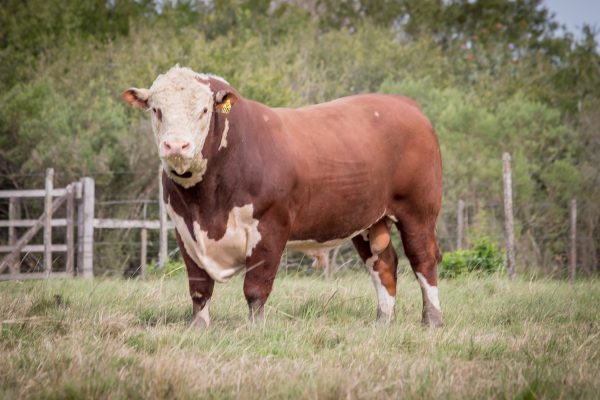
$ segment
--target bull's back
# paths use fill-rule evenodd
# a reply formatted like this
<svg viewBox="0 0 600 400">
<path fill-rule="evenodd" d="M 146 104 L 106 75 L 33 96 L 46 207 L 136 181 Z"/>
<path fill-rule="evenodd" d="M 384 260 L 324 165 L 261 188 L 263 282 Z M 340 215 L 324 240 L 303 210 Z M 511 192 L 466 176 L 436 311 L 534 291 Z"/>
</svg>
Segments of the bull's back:
<svg viewBox="0 0 600 400">
<path fill-rule="evenodd" d="M 282 138 L 288 142 L 299 183 L 293 195 L 296 201 L 292 238 L 326 240 L 337 237 L 345 237 L 369 226 L 390 211 L 392 199 L 409 192 L 412 182 L 428 170 L 437 168 L 435 160 L 431 162 L 432 157 L 439 156 L 439 148 L 430 123 L 412 100 L 400 96 L 380 95 L 358 95 L 344 98 L 322 104 L 296 109 L 274 109 L 280 120 Z M 315 232 L 323 233 L 321 237 L 315 238 Z"/>
</svg>

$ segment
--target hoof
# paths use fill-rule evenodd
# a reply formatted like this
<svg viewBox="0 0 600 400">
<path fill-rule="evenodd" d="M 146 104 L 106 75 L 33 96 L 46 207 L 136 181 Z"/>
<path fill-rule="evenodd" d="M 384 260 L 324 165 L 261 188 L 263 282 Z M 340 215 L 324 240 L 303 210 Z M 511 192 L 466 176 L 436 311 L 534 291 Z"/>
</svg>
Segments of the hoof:
<svg viewBox="0 0 600 400">
<path fill-rule="evenodd" d="M 260 323 L 264 321 L 264 303 L 260 302 L 254 302 L 256 303 L 249 304 L 249 319 L 251 323 Z"/>
<path fill-rule="evenodd" d="M 206 321 L 200 316 L 196 316 L 191 322 L 189 325 L 190 330 L 191 329 L 198 330 L 203 330 L 208 328 L 210 324 Z"/>
<path fill-rule="evenodd" d="M 424 312 L 422 316 L 422 324 L 425 326 L 432 328 L 438 328 L 443 326 L 443 322 L 441 312 L 437 310 L 433 310 L 428 313 Z"/>
<path fill-rule="evenodd" d="M 378 308 L 377 313 L 377 322 L 383 323 L 386 324 L 390 324 L 394 319 L 394 314 L 393 312 L 389 313 L 385 312 Z"/>
<path fill-rule="evenodd" d="M 194 310 L 192 320 L 190 326 L 191 329 L 204 329 L 208 328 L 210 324 L 210 320 L 209 309 L 208 304 L 204 304 L 206 305 L 200 310 Z"/>
</svg>

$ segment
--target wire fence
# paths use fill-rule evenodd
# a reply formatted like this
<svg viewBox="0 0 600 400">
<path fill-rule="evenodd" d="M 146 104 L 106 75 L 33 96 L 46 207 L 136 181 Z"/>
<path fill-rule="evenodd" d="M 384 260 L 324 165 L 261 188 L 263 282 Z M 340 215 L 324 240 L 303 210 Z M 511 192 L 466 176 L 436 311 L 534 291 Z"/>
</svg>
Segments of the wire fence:
<svg viewBox="0 0 600 400">
<path fill-rule="evenodd" d="M 534 269 L 549 273 L 566 273 L 574 243 L 578 270 L 586 275 L 600 272 L 600 228 L 597 206 L 588 202 L 579 205 L 575 240 L 570 239 L 571 230 L 568 205 L 547 200 L 538 200 L 533 203 L 522 204 L 516 201 L 514 205 L 515 225 L 515 253 L 519 268 Z M 471 247 L 480 237 L 488 237 L 502 247 L 505 241 L 504 222 L 504 205 L 502 200 L 472 194 L 465 199 L 445 197 L 438 222 L 438 240 L 443 253 Z M 152 264 L 158 262 L 159 246 L 159 232 L 149 229 L 146 239 L 142 241 L 142 231 L 138 229 L 103 230 L 98 228 L 94 233 L 94 268 L 97 273 L 123 273 L 131 275 L 140 270 L 143 255 L 140 247 L 146 243 L 147 263 Z M 94 213 L 96 218 L 120 218 L 126 220 L 158 220 L 160 211 L 156 183 L 129 196 L 114 196 L 103 190 L 96 200 Z M 16 183 L 21 187 L 38 187 L 44 180 L 45 173 L 26 174 L 0 174 L 0 181 L 10 179 L 12 187 Z M 346 244 L 336 254 L 333 268 L 357 268 L 361 265 L 350 243 Z M 287 269 L 311 269 L 314 264 L 312 259 L 296 252 L 287 251 L 282 258 L 281 267 Z M 33 199 L 22 203 L 20 212 L 23 219 L 32 218 L 43 210 L 43 199 Z M 20 259 L 27 271 L 40 271 L 42 254 L 30 252 L 22 254 Z M 96 178 L 107 176 L 136 176 L 149 171 L 111 171 L 92 174 Z M 178 260 L 177 244 L 174 231 L 169 231 L 167 241 L 167 246 L 171 255 Z M 0 198 L 0 221 L 9 217 L 8 199 Z M 64 262 L 64 254 L 53 254 L 53 268 L 60 270 Z M 65 227 L 53 227 L 53 234 L 59 242 L 66 234 Z M 394 241 L 401 258 L 403 253 L 398 234 L 394 232 Z M 0 243 L 7 243 L 8 238 L 6 229 L 0 229 Z M 32 243 L 42 243 L 42 232 L 32 238 Z M 22 234 L 26 228 L 15 228 L 17 236 Z M 56 176 L 59 181 L 66 175 L 57 171 Z M 60 209 L 54 217 L 61 218 L 65 214 Z M 401 265 L 407 265 L 407 260 L 402 260 Z M 462 200 L 462 211 L 458 203 Z"/>
</svg>

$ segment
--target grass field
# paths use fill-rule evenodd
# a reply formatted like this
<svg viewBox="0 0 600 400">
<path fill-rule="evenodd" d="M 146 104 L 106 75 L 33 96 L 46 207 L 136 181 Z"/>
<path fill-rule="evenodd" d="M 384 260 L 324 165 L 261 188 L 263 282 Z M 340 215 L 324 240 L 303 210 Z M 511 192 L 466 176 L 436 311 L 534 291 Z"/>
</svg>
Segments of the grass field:
<svg viewBox="0 0 600 400">
<path fill-rule="evenodd" d="M 552 280 L 509 281 L 502 277 L 468 278 L 441 281 L 440 293 L 445 313 L 445 327 L 433 331 L 420 326 L 421 293 L 413 275 L 401 275 L 396 320 L 390 327 L 375 323 L 375 294 L 367 273 L 349 272 L 330 283 L 316 276 L 280 275 L 268 304 L 265 324 L 249 325 L 239 276 L 230 284 L 217 286 L 211 307 L 212 325 L 208 331 L 197 332 L 186 329 L 192 311 L 184 277 L 143 282 L 112 279 L 88 281 L 80 280 L 0 283 L 0 398 L 311 398 L 599 398 L 600 392 L 600 283 L 596 280 L 573 284 Z"/>
</svg>

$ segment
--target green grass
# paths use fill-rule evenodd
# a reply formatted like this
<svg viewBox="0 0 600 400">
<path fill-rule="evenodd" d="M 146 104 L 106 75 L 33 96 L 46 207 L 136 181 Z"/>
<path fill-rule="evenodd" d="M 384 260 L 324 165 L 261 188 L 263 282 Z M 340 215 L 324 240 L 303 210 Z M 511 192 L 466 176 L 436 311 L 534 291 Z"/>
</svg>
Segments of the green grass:
<svg viewBox="0 0 600 400">
<path fill-rule="evenodd" d="M 117 280 L 74 280 L 0 283 L 0 398 L 318 398 L 597 398 L 600 391 L 600 286 L 597 280 L 571 284 L 552 280 L 510 281 L 500 277 L 468 277 L 440 282 L 440 293 L 445 313 L 445 327 L 433 331 L 420 326 L 421 299 L 417 283 L 411 275 L 401 275 L 395 322 L 390 327 L 375 323 L 375 294 L 366 273 L 349 272 L 331 283 L 314 276 L 280 275 L 268 304 L 265 324 L 249 325 L 240 276 L 227 285 L 217 285 L 211 306 L 212 325 L 208 331 L 188 331 L 191 306 L 184 277 L 146 282 Z"/>
</svg>

